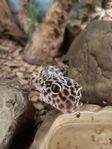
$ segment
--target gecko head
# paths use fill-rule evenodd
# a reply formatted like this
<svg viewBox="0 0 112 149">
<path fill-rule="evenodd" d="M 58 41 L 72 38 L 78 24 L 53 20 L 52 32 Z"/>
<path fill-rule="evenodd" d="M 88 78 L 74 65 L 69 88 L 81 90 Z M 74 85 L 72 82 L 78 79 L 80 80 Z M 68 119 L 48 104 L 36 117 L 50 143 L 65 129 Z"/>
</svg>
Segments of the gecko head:
<svg viewBox="0 0 112 149">
<path fill-rule="evenodd" d="M 44 102 L 51 105 L 57 109 L 65 113 L 70 113 L 76 111 L 78 105 L 81 97 L 81 87 L 77 82 L 70 78 L 63 75 L 62 72 L 53 66 L 52 65 L 53 69 L 50 68 L 52 67 L 48 67 L 42 70 L 39 77 L 33 79 L 33 83 L 32 83 L 36 91 L 37 90 L 39 92 L 40 96 Z"/>
</svg>

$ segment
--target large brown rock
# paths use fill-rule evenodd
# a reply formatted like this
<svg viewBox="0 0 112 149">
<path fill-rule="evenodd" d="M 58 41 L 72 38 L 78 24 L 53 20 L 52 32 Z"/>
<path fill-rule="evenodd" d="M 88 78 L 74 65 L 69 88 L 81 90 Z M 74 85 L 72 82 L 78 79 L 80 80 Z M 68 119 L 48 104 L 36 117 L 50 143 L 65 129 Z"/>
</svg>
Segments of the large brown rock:
<svg viewBox="0 0 112 149">
<path fill-rule="evenodd" d="M 81 84 L 83 88 L 82 91 L 82 101 L 85 102 L 93 103 L 97 104 L 104 105 L 112 104 L 112 22 L 106 21 L 96 21 L 94 22 L 89 24 L 85 30 L 74 40 L 69 50 L 64 59 L 64 60 L 68 61 L 69 65 L 71 68 L 70 75 Z"/>
</svg>

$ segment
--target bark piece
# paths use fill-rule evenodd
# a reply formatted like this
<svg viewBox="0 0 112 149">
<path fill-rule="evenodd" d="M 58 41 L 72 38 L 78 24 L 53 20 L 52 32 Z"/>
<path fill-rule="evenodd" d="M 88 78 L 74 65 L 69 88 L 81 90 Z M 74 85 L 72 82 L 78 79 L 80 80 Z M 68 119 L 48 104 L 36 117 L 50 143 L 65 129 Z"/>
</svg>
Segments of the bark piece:
<svg viewBox="0 0 112 149">
<path fill-rule="evenodd" d="M 6 37 L 5 38 L 8 36 L 11 36 L 12 37 L 16 40 L 23 44 L 24 44 L 24 43 L 26 40 L 27 39 L 25 33 L 21 30 L 19 28 L 16 24 L 13 17 L 12 16 L 11 12 L 6 2 L 7 1 L 1 0 L 0 3 L 0 15 L 1 13 L 0 18 L 0 38 Z"/>
<path fill-rule="evenodd" d="M 21 29 L 27 34 L 28 32 L 28 19 L 26 13 L 27 15 L 26 11 L 27 11 L 26 5 L 27 7 L 28 0 L 23 0 L 21 1 L 20 2 L 20 9 L 17 14 L 18 19 L 20 24 Z"/>
<path fill-rule="evenodd" d="M 41 65 L 44 61 L 45 63 L 53 60 L 53 58 L 57 56 L 59 48 L 60 48 L 62 41 L 63 43 L 64 33 L 68 17 L 68 15 L 71 9 L 74 2 L 76 2 L 76 0 L 66 0 L 68 1 L 62 0 L 54 0 L 53 3 L 50 8 L 47 15 L 46 15 L 45 19 L 42 24 L 38 27 L 36 29 L 34 33 L 33 34 L 32 39 L 27 45 L 24 52 L 24 57 L 29 63 Z"/>
</svg>

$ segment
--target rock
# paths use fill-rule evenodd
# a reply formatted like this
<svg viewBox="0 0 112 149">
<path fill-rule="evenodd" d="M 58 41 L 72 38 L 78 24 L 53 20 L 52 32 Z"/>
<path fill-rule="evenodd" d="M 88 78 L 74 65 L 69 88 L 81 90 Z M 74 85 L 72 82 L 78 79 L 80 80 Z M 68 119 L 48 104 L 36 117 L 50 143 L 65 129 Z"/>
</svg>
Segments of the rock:
<svg viewBox="0 0 112 149">
<path fill-rule="evenodd" d="M 55 120 L 61 113 L 57 110 L 53 110 L 48 112 L 44 121 L 40 128 L 37 132 L 35 136 L 35 138 L 30 148 L 31 149 L 38 149 L 36 148 L 40 149 L 38 147 L 42 144 L 43 140 L 46 136 L 46 135 L 48 132 L 52 124 Z"/>
<path fill-rule="evenodd" d="M 30 102 L 28 102 L 27 97 L 22 91 L 21 88 L 20 84 L 16 80 L 4 79 L 1 78 L 0 81 L 0 149 L 12 149 L 12 148 L 16 149 L 19 147 L 23 149 L 26 149 L 25 146 L 28 146 L 32 138 L 35 131 L 35 122 L 34 115 L 35 117 L 35 110 Z"/>
<path fill-rule="evenodd" d="M 74 39 L 80 32 L 80 31 L 84 29 L 87 25 L 89 23 L 94 20 L 97 20 L 102 19 L 102 15 L 105 16 L 104 9 L 102 7 L 102 1 L 100 0 L 80 0 L 80 2 L 76 3 L 78 4 L 73 5 L 73 7 L 69 15 L 68 24 L 67 22 L 67 27 L 70 33 L 68 33 L 72 35 L 70 36 L 74 36 Z"/>
<path fill-rule="evenodd" d="M 91 23 L 90 23 L 84 31 L 82 31 L 80 35 L 74 40 L 64 59 L 64 61 L 68 62 L 71 69 L 70 70 L 69 75 L 74 79 L 79 82 L 82 86 L 82 102 L 92 103 L 94 104 L 98 104 L 102 106 L 108 105 L 112 105 L 112 33 L 111 35 L 112 29 L 112 22 L 108 21 L 95 21 Z"/>
<path fill-rule="evenodd" d="M 4 139 L 6 134 L 7 134 L 8 130 L 11 126 L 14 120 L 15 119 L 20 116 L 23 110 L 25 105 L 25 103 L 23 102 L 23 98 L 21 98 L 20 94 L 13 87 L 8 87 L 10 86 L 9 82 L 11 83 L 10 81 L 6 80 L 4 81 L 0 80 L 0 96 L 1 94 L 0 99 L 0 125 L 1 123 L 0 128 L 0 145 Z M 16 100 L 15 96 L 19 96 L 18 97 Z M 20 109 L 16 109 L 18 108 L 18 105 Z M 10 140 L 10 136 L 9 138 L 6 138 Z M 12 131 L 11 133 L 13 133 Z"/>
<path fill-rule="evenodd" d="M 69 37 L 70 39 L 68 40 L 72 40 L 74 36 L 75 39 L 79 33 L 86 28 L 87 25 L 94 20 L 106 20 L 110 21 L 111 20 L 112 22 L 112 1 L 110 0 L 103 0 L 105 1 L 99 0 L 80 0 L 77 4 L 73 5 L 73 7 L 69 15 L 69 17 L 68 21 L 67 26 Z"/>
</svg>

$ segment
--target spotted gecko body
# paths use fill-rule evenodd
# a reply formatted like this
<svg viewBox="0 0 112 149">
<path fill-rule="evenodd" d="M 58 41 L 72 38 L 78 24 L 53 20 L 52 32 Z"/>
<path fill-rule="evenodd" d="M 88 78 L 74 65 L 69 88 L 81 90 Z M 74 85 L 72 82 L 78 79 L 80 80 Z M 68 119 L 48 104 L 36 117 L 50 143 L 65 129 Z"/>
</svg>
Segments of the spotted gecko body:
<svg viewBox="0 0 112 149">
<path fill-rule="evenodd" d="M 40 73 L 38 77 L 33 77 L 31 81 L 31 83 L 34 88 L 34 90 L 38 91 L 40 96 L 44 102 L 51 105 L 57 109 L 65 113 L 70 113 L 76 111 L 77 107 L 78 107 L 80 102 L 79 103 L 81 96 L 81 87 L 77 82 L 73 80 L 68 77 L 66 77 L 67 72 L 65 68 L 64 67 L 54 66 L 48 66 L 44 68 L 43 68 Z"/>
</svg>

